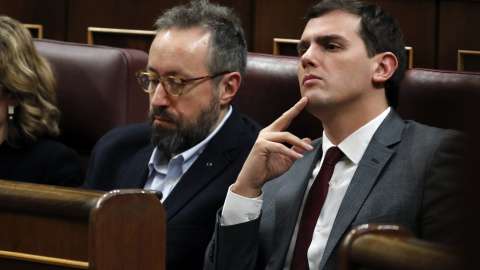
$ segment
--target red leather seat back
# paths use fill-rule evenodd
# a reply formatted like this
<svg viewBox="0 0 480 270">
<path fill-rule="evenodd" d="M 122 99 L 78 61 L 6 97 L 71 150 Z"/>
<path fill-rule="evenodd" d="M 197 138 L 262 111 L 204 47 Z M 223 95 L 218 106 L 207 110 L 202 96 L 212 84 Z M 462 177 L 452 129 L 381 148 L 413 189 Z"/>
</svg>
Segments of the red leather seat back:
<svg viewBox="0 0 480 270">
<path fill-rule="evenodd" d="M 460 130 L 473 136 L 480 139 L 480 73 L 476 73 L 421 69 L 412 69 L 407 72 L 401 88 L 399 99 L 399 104 L 396 110 L 404 119 L 410 119 L 431 126 Z"/>
<path fill-rule="evenodd" d="M 83 155 L 89 155 L 96 141 L 108 131 L 119 126 L 146 121 L 147 112 L 149 107 L 148 96 L 139 86 L 134 73 L 138 70 L 146 67 L 148 60 L 148 56 L 144 51 L 72 43 L 41 39 L 36 39 L 34 42 L 37 49 L 51 64 L 57 79 L 57 90 L 58 106 L 62 113 L 60 125 L 62 134 L 59 140 L 76 150 Z"/>
</svg>

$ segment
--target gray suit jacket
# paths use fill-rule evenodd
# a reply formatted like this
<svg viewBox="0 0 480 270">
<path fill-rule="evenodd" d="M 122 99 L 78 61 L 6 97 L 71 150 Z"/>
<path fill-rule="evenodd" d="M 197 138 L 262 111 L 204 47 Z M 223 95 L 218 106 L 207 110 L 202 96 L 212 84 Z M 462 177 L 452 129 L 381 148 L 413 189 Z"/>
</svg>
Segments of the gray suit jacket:
<svg viewBox="0 0 480 270">
<path fill-rule="evenodd" d="M 458 166 L 462 166 L 461 160 L 464 156 L 461 148 L 462 134 L 452 130 L 446 130 L 425 126 L 415 122 L 403 120 L 392 110 L 374 135 L 364 154 L 352 179 L 334 222 L 319 269 L 336 269 L 338 247 L 343 237 L 351 229 L 363 223 L 396 223 L 404 226 L 420 238 L 443 243 L 454 243 L 457 238 L 450 226 L 456 220 L 454 216 L 458 211 L 455 198 L 460 196 L 460 187 Z M 304 158 L 296 162 L 288 172 L 263 186 L 264 200 L 261 216 L 256 220 L 232 226 L 219 226 L 220 211 L 217 215 L 217 225 L 205 257 L 205 269 L 283 269 L 284 264 L 308 181 L 316 162 L 321 157 L 321 138 L 313 142 L 314 150 L 304 154 Z"/>
</svg>

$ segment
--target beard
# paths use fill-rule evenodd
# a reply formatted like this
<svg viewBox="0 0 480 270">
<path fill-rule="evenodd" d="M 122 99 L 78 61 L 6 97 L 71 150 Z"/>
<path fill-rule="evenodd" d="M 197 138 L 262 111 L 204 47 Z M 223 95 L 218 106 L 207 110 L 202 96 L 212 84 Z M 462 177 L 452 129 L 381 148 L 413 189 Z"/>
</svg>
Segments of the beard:
<svg viewBox="0 0 480 270">
<path fill-rule="evenodd" d="M 220 115 L 219 100 L 218 95 L 213 94 L 209 106 L 201 111 L 199 116 L 194 120 L 186 120 L 168 111 L 166 107 L 156 107 L 152 108 L 149 114 L 149 119 L 151 127 L 151 140 L 152 144 L 162 150 L 166 155 L 177 154 L 181 153 L 191 148 L 205 139 L 210 133 L 213 126 L 217 121 Z M 154 123 L 155 116 L 164 118 L 174 123 L 177 127 L 176 129 L 172 129 Z"/>
</svg>

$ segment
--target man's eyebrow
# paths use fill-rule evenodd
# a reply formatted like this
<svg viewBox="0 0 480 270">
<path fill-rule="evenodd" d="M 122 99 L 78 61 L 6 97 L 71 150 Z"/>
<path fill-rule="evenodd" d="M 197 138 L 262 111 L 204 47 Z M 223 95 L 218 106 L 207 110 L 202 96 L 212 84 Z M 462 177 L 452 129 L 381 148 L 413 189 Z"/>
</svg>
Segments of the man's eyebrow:
<svg viewBox="0 0 480 270">
<path fill-rule="evenodd" d="M 315 41 L 317 44 L 321 44 L 330 41 L 338 40 L 341 41 L 347 41 L 347 40 L 344 36 L 335 34 L 330 34 L 332 35 L 323 35 L 315 37 Z"/>
<path fill-rule="evenodd" d="M 317 44 L 321 44 L 332 41 L 341 41 L 346 43 L 348 41 L 344 36 L 335 34 L 330 34 L 332 35 L 324 35 L 316 36 L 314 39 L 315 43 Z M 306 40 L 300 40 L 300 41 L 297 45 L 297 51 L 299 54 L 300 55 L 301 54 L 301 50 L 310 46 L 310 42 Z"/>
<path fill-rule="evenodd" d="M 153 75 L 162 76 L 180 76 L 184 75 L 183 73 L 175 71 L 171 71 L 160 74 L 157 70 L 152 67 L 147 65 L 146 69 L 145 70 Z"/>
<path fill-rule="evenodd" d="M 147 66 L 146 69 L 148 72 L 157 73 L 156 70 L 149 66 Z"/>
</svg>

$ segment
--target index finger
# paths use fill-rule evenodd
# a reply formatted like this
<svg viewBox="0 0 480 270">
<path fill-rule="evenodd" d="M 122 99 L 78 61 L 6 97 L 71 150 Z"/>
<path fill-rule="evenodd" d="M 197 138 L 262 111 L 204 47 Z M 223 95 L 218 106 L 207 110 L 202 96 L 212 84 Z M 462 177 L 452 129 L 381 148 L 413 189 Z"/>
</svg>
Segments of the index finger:
<svg viewBox="0 0 480 270">
<path fill-rule="evenodd" d="M 265 130 L 273 132 L 276 131 L 282 131 L 286 130 L 289 126 L 292 120 L 304 109 L 308 102 L 308 100 L 306 97 L 302 97 L 294 106 L 287 111 L 285 112 L 277 119 L 271 124 L 267 127 L 266 126 Z"/>
</svg>

